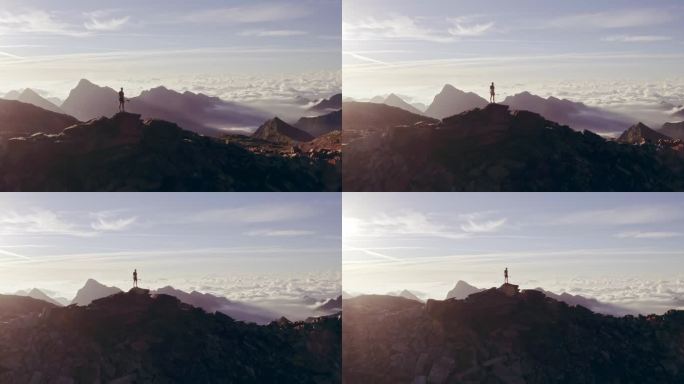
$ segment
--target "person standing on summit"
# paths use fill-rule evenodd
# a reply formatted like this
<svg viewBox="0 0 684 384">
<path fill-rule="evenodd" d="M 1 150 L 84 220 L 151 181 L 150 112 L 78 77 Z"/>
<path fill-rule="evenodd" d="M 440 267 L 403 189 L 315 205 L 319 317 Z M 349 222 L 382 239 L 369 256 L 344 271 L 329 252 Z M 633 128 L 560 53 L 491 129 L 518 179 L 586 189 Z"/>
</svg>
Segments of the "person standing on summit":
<svg viewBox="0 0 684 384">
<path fill-rule="evenodd" d="M 495 86 L 493 82 L 492 82 L 490 86 L 490 103 L 495 103 Z"/>
<path fill-rule="evenodd" d="M 508 276 L 508 271 L 507 266 L 504 271 L 505 284 L 508 284 L 509 281 Z"/>
<path fill-rule="evenodd" d="M 121 88 L 118 94 L 119 98 L 119 112 L 125 112 L 125 97 L 123 88 Z"/>
<path fill-rule="evenodd" d="M 138 280 L 137 269 L 134 269 L 133 276 L 134 287 L 138 287 Z"/>
</svg>

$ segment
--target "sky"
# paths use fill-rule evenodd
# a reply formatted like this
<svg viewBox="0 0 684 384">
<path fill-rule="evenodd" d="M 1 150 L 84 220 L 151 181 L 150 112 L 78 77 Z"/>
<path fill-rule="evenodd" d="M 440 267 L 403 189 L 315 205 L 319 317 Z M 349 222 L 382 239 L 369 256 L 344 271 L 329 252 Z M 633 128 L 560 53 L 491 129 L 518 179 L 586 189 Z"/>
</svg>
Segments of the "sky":
<svg viewBox="0 0 684 384">
<path fill-rule="evenodd" d="M 503 270 L 508 266 L 511 283 L 520 285 L 521 289 L 543 288 L 556 293 L 567 292 L 593 298 L 644 313 L 660 313 L 672 308 L 684 309 L 684 195 L 675 193 L 529 193 L 525 194 L 505 193 L 345 193 L 343 197 L 343 289 L 350 294 L 383 294 L 409 289 L 423 298 L 443 299 L 459 279 L 481 288 L 499 287 L 503 282 Z"/>
<path fill-rule="evenodd" d="M 224 193 L 220 194 L 186 193 L 133 194 L 125 193 L 77 193 L 59 194 L 4 193 L 0 198 L 0 293 L 12 293 L 24 289 L 38 288 L 52 295 L 72 299 L 88 278 L 126 290 L 132 286 L 132 271 L 137 268 L 142 287 L 152 289 L 170 285 L 178 289 L 206 292 L 253 304 L 301 302 L 305 296 L 320 299 L 335 297 L 341 293 L 341 199 L 338 193 Z"/>
<path fill-rule="evenodd" d="M 681 22 L 684 4 L 677 0 L 656 0 L 647 2 L 632 0 L 580 1 L 508 0 L 475 1 L 433 0 L 428 3 L 406 0 L 344 0 L 343 5 L 343 76 L 345 96 L 360 99 L 392 93 L 404 96 L 412 102 L 429 103 L 446 82 L 463 90 L 475 92 L 486 98 L 489 84 L 495 81 L 498 96 L 504 97 L 526 90 L 545 97 L 552 95 L 620 111 L 628 111 L 636 106 L 651 105 L 663 100 L 681 105 L 684 100 L 684 70 L 681 65 L 684 55 L 684 26 Z"/>
<path fill-rule="evenodd" d="M 313 98 L 326 97 L 340 90 L 341 0 L 195 0 L 124 0 L 109 3 L 80 0 L 61 1 L 41 0 L 0 0 L 0 92 L 30 87 L 63 99 L 82 77 L 101 85 L 116 88 L 123 86 L 135 93 L 161 84 L 179 90 L 199 91 L 236 101 L 268 98 L 286 99 L 298 96 Z"/>
</svg>

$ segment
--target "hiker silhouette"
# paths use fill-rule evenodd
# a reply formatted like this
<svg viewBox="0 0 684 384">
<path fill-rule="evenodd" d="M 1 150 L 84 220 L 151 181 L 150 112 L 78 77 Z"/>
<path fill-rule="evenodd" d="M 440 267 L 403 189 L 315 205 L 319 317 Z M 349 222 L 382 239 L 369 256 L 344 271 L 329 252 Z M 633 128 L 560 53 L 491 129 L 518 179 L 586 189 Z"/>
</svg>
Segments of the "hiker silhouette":
<svg viewBox="0 0 684 384">
<path fill-rule="evenodd" d="M 118 94 L 119 98 L 119 112 L 125 112 L 125 97 L 123 88 L 121 88 Z"/>
<path fill-rule="evenodd" d="M 507 266 L 504 271 L 505 284 L 506 283 L 507 285 L 509 281 L 508 276 L 508 271 Z"/>
<path fill-rule="evenodd" d="M 490 103 L 495 103 L 495 86 L 493 81 L 490 86 Z"/>
<path fill-rule="evenodd" d="M 137 269 L 134 269 L 133 276 L 134 287 L 138 287 L 138 278 Z"/>
</svg>

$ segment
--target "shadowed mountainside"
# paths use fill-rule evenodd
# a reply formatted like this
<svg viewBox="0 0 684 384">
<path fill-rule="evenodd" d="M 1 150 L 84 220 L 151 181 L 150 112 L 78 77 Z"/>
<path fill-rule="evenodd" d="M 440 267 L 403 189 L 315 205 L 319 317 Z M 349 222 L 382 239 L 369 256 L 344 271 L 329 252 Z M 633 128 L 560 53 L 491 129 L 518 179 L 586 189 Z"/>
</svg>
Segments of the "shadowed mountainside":
<svg viewBox="0 0 684 384">
<path fill-rule="evenodd" d="M 294 383 L 335 383 L 340 381 L 340 340 L 341 322 L 338 316 L 312 319 L 308 322 L 290 322 L 283 318 L 266 326 L 238 322 L 223 314 L 209 314 L 167 295 L 150 295 L 147 290 L 135 289 L 94 301 L 89 306 L 49 307 L 36 307 L 36 300 L 12 311 L 15 316 L 0 327 L 0 382 L 63 383 L 127 383 L 150 382 L 160 383 L 181 382 L 223 383 L 228 382 L 253 383 L 273 382 Z M 0 296 L 0 307 L 4 307 L 5 298 Z"/>
<path fill-rule="evenodd" d="M 12 100 L 6 100 L 0 99 L 0 141 L 19 136 L 31 135 L 40 132 L 51 134 L 59 133 L 66 128 L 78 123 L 78 120 L 68 115 L 52 112 L 28 103 Z"/>
<path fill-rule="evenodd" d="M 343 126 L 343 143 L 349 143 L 355 140 L 366 137 L 374 133 L 384 131 L 398 126 L 411 125 L 424 122 L 431 123 L 436 123 L 438 120 L 421 115 L 411 113 L 400 108 L 389 106 L 384 104 L 365 102 L 345 102 L 343 105 L 343 112 L 342 116 Z"/>
<path fill-rule="evenodd" d="M 342 110 L 338 110 L 333 112 L 315 117 L 301 117 L 294 125 L 295 127 L 307 133 L 313 137 L 319 137 L 335 131 L 341 131 L 342 127 Z"/>
<path fill-rule="evenodd" d="M 444 119 L 441 123 L 416 122 L 410 126 L 406 118 L 400 127 L 395 124 L 394 115 L 384 120 L 381 112 L 375 110 L 368 123 L 362 123 L 367 116 L 361 115 L 358 120 L 359 130 L 365 127 L 377 127 L 373 133 L 346 146 L 343 154 L 344 158 L 343 186 L 346 191 L 669 191 L 684 190 L 684 162 L 680 152 L 652 145 L 627 145 L 607 140 L 589 131 L 577 132 L 568 127 L 549 121 L 537 114 L 526 111 L 510 112 L 507 105 L 491 104 L 484 108 L 473 110 Z M 373 104 L 367 103 L 360 109 L 371 111 Z"/>
<path fill-rule="evenodd" d="M 4 96 L 5 99 L 10 100 L 16 100 L 25 103 L 31 104 L 43 109 L 57 113 L 61 114 L 65 114 L 65 112 L 53 102 L 45 98 L 40 95 L 35 91 L 29 88 L 27 88 L 20 92 L 16 91 L 10 92 Z"/>
<path fill-rule="evenodd" d="M 184 130 L 173 123 L 159 120 L 141 120 L 138 114 L 120 113 L 111 118 L 101 118 L 73 126 L 56 135 L 37 134 L 27 137 L 17 137 L 0 143 L 0 190 L 11 191 L 327 191 L 340 189 L 340 166 L 329 159 L 328 155 L 318 159 L 318 152 L 307 154 L 283 153 L 265 154 L 250 150 L 236 141 L 206 137 Z"/>
<path fill-rule="evenodd" d="M 536 290 L 528 290 L 517 293 L 507 287 L 472 294 L 465 300 L 452 299 L 443 301 L 430 300 L 425 304 L 403 298 L 388 296 L 362 296 L 344 301 L 343 348 L 343 381 L 350 382 L 396 383 L 529 383 L 674 383 L 684 381 L 684 356 L 681 352 L 681 344 L 684 340 L 684 311 L 671 311 L 663 315 L 614 317 L 596 314 L 581 306 L 571 306 L 548 297 Z"/>
</svg>

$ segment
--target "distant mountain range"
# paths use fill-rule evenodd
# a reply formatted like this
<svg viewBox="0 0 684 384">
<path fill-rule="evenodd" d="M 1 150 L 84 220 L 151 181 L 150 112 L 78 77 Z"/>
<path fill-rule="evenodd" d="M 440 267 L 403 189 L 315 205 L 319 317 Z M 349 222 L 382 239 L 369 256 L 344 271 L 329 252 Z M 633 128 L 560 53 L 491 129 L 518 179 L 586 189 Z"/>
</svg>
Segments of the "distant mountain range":
<svg viewBox="0 0 684 384">
<path fill-rule="evenodd" d="M 621 132 L 635 123 L 630 118 L 619 114 L 594 107 L 590 107 L 582 103 L 553 97 L 543 98 L 526 91 L 515 95 L 506 97 L 500 104 L 508 105 L 512 110 L 523 110 L 538 113 L 547 119 L 572 128 L 579 131 L 588 130 L 599 133 L 613 134 Z M 436 96 L 428 108 L 423 112 L 394 94 L 392 94 L 385 98 L 379 97 L 373 98 L 371 102 L 384 104 L 400 108 L 415 114 L 423 115 L 438 119 L 444 119 L 477 108 L 483 108 L 488 104 L 487 100 L 474 93 L 461 91 L 448 83 Z"/>
<path fill-rule="evenodd" d="M 250 304 L 228 300 L 227 298 L 205 293 L 201 293 L 196 291 L 186 292 L 174 288 L 170 286 L 166 286 L 150 292 L 153 294 L 161 294 L 176 297 L 182 302 L 204 310 L 208 313 L 219 312 L 239 321 L 251 322 L 259 324 L 266 324 L 277 319 L 280 315 L 266 309 Z M 30 290 L 17 292 L 16 296 L 25 296 L 44 301 L 56 306 L 65 306 L 71 304 L 86 306 L 97 300 L 102 299 L 123 292 L 120 288 L 106 286 L 93 279 L 88 279 L 83 287 L 79 289 L 72 300 L 61 298 L 53 298 L 36 288 Z M 318 309 L 322 312 L 331 313 L 342 309 L 341 297 L 328 300 Z"/>
<path fill-rule="evenodd" d="M 31 104 L 37 106 L 46 110 L 62 114 L 66 114 L 58 105 L 54 103 L 55 100 L 51 101 L 43 97 L 33 90 L 29 88 L 27 88 L 21 91 L 12 91 L 8 93 L 4 96 L 4 99 L 9 100 L 16 100 L 25 103 Z"/>
<path fill-rule="evenodd" d="M 493 104 L 467 111 L 440 121 L 381 104 L 353 102 L 344 104 L 344 139 L 348 144 L 344 150 L 343 186 L 345 191 L 671 191 L 684 190 L 684 146 L 675 141 L 642 145 L 626 145 L 603 138 L 589 131 L 578 132 L 529 111 L 511 111 L 507 105 Z"/>
<path fill-rule="evenodd" d="M 221 313 L 208 313 L 167 294 L 151 294 L 147 290 L 136 288 L 95 300 L 87 306 L 60 307 L 28 297 L 0 295 L 0 381 L 10 383 L 132 383 L 153 382 L 176 383 L 216 383 L 223 382 L 260 383 L 268 382 L 313 384 L 340 382 L 341 356 L 341 317 L 337 316 L 313 318 L 305 322 L 291 322 L 283 318 L 265 325 L 243 323 Z"/>
<path fill-rule="evenodd" d="M 428 300 L 426 304 L 400 297 L 377 295 L 361 296 L 344 300 L 343 362 L 343 382 L 400 383 L 526 383 L 530 384 L 623 382 L 676 383 L 684 380 L 684 359 L 680 350 L 680 341 L 684 333 L 684 311 L 670 311 L 663 315 L 613 317 L 596 313 L 581 305 L 569 305 L 538 290 L 519 290 L 513 284 L 469 294 L 466 299 Z"/>
</svg>

